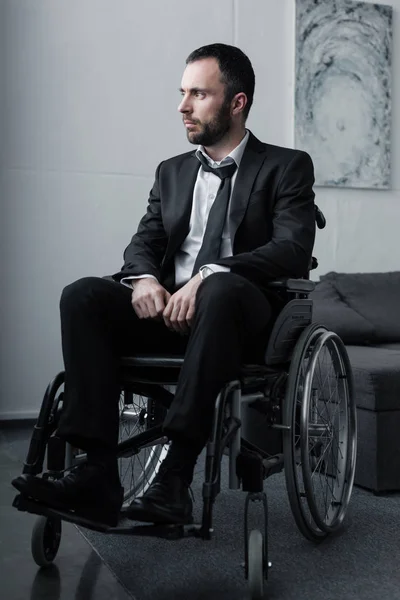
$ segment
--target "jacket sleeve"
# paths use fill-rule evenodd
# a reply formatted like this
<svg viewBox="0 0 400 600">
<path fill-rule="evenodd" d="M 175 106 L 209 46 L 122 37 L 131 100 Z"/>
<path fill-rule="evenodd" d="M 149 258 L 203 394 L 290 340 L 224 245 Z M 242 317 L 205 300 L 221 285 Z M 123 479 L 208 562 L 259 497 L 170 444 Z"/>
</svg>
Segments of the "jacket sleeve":
<svg viewBox="0 0 400 600">
<path fill-rule="evenodd" d="M 163 226 L 159 188 L 159 175 L 162 162 L 156 169 L 155 181 L 149 197 L 147 211 L 145 215 L 140 221 L 137 232 L 133 236 L 130 243 L 124 251 L 124 262 L 121 271 L 112 276 L 114 280 L 119 281 L 123 278 L 129 276 L 135 276 L 143 274 L 149 274 L 155 276 L 159 281 L 161 263 L 165 253 L 167 245 L 167 235 Z"/>
<path fill-rule="evenodd" d="M 273 231 L 271 241 L 251 251 L 242 253 L 216 261 L 220 265 L 229 266 L 233 272 L 243 276 L 259 285 L 266 285 L 270 281 L 285 277 L 304 277 L 308 273 L 315 237 L 315 210 L 314 199 L 315 195 L 312 188 L 314 181 L 314 172 L 312 160 L 306 152 L 298 151 L 287 165 L 281 176 L 277 187 L 275 203 L 273 213 Z"/>
</svg>

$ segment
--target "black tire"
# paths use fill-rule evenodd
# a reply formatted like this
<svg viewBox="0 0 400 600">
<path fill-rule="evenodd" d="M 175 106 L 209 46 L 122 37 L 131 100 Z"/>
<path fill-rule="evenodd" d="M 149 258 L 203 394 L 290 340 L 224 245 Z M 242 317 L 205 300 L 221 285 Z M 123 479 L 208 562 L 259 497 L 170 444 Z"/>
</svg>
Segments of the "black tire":
<svg viewBox="0 0 400 600">
<path fill-rule="evenodd" d="M 321 541 L 330 533 L 339 528 L 343 521 L 350 497 L 354 478 L 356 428 L 351 369 L 343 344 L 336 334 L 317 324 L 313 324 L 305 329 L 295 347 L 290 366 L 283 409 L 283 424 L 291 428 L 283 433 L 283 445 L 286 483 L 291 509 L 297 525 L 302 534 L 310 540 Z M 333 371 L 334 381 L 340 382 L 345 400 L 347 424 L 344 463 L 346 473 L 341 485 L 341 495 L 338 502 L 332 502 L 332 509 L 328 516 L 322 513 L 317 503 L 316 492 L 313 486 L 313 477 L 318 468 L 325 468 L 325 479 L 336 476 L 324 464 L 326 447 L 334 445 L 328 441 L 324 449 L 328 431 L 334 438 L 333 428 L 327 425 L 325 417 L 318 416 L 319 390 L 323 389 L 327 382 L 320 383 L 316 380 L 316 365 L 322 352 L 328 345 L 334 349 Z M 309 418 L 310 410 L 317 405 L 317 416 L 315 423 Z M 329 371 L 328 382 L 332 377 Z"/>
<path fill-rule="evenodd" d="M 309 370 L 306 382 L 306 388 L 310 388 L 310 393 L 305 390 L 309 405 L 304 402 L 301 417 L 301 445 L 303 476 L 307 501 L 314 520 L 319 529 L 328 533 L 332 533 L 340 528 L 344 520 L 351 496 L 354 480 L 356 456 L 356 410 L 353 393 L 353 386 L 350 362 L 342 340 L 333 332 L 326 332 L 317 340 L 310 359 Z M 325 482 L 326 491 L 320 500 L 318 492 Z M 331 363 L 331 372 L 327 367 L 328 360 L 324 360 L 325 355 Z M 335 380 L 337 386 L 332 390 L 330 383 Z M 321 486 L 321 470 L 324 481 Z M 329 372 L 335 373 L 334 380 Z M 319 483 L 315 485 L 318 475 Z"/>
<path fill-rule="evenodd" d="M 258 530 L 252 530 L 250 533 L 248 543 L 248 582 L 251 600 L 260 600 L 264 597 L 265 561 L 266 559 L 264 555 L 264 543 L 262 533 Z"/>
<path fill-rule="evenodd" d="M 36 564 L 41 567 L 46 567 L 52 564 L 57 554 L 60 545 L 62 528 L 61 519 L 51 517 L 40 516 L 37 519 L 33 528 L 31 542 L 31 549 L 33 558 Z"/>
</svg>

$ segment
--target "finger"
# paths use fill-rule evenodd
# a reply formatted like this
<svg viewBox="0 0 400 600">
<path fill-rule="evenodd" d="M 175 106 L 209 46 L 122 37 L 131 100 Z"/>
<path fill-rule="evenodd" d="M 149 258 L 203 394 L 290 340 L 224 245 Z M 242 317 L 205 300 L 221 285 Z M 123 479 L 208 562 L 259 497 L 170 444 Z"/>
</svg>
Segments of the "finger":
<svg viewBox="0 0 400 600">
<path fill-rule="evenodd" d="M 132 292 L 131 297 L 131 304 L 138 318 L 142 318 L 141 311 L 141 309 L 137 301 L 134 297 L 134 292 Z"/>
<path fill-rule="evenodd" d="M 163 320 L 165 325 L 168 329 L 172 329 L 171 328 L 170 320 L 166 317 L 165 317 L 163 313 L 162 318 Z"/>
<path fill-rule="evenodd" d="M 154 300 L 152 296 L 144 295 L 139 300 L 143 316 L 143 318 L 148 319 L 155 318 L 157 315 L 154 303 Z"/>
<path fill-rule="evenodd" d="M 171 321 L 172 321 L 172 314 L 176 304 L 177 300 L 176 296 L 168 293 L 169 297 L 168 302 L 162 314 L 165 323 L 168 328 L 172 331 L 176 330 L 175 329 Z"/>
<path fill-rule="evenodd" d="M 188 306 L 186 303 L 182 303 L 181 308 L 178 315 L 177 320 L 178 325 L 180 329 L 180 332 L 184 334 L 188 333 L 188 326 L 186 320 L 187 318 Z"/>
<path fill-rule="evenodd" d="M 133 290 L 131 297 L 131 303 L 135 311 L 135 312 L 140 319 L 143 319 L 148 317 L 148 312 L 145 301 L 144 301 L 143 297 L 137 295 L 137 294 L 136 290 Z"/>
<path fill-rule="evenodd" d="M 141 310 L 143 319 L 148 319 L 150 315 L 149 316 L 149 312 L 148 307 L 146 302 L 142 300 L 140 303 Z"/>
<path fill-rule="evenodd" d="M 181 332 L 181 327 L 179 323 L 178 322 L 178 316 L 180 312 L 180 303 L 176 302 L 174 302 L 173 308 L 171 313 L 170 320 L 171 326 L 173 330 L 177 332 Z"/>
<path fill-rule="evenodd" d="M 192 327 L 193 319 L 195 312 L 195 304 L 196 303 L 192 302 L 189 307 L 186 317 L 186 322 L 188 327 L 190 328 Z"/>
<path fill-rule="evenodd" d="M 169 302 L 164 310 L 162 314 L 162 317 L 167 328 L 171 330 L 172 330 L 172 327 L 170 319 L 171 314 L 173 306 L 172 306 L 171 302 Z"/>
<path fill-rule="evenodd" d="M 167 303 L 163 312 L 163 317 L 170 319 L 171 315 L 174 305 L 174 297 L 172 296 Z"/>
<path fill-rule="evenodd" d="M 131 303 L 135 312 L 139 319 L 143 319 L 144 317 L 142 304 L 136 301 Z"/>
<path fill-rule="evenodd" d="M 154 301 L 154 306 L 156 314 L 156 316 L 158 316 L 162 315 L 164 310 L 166 306 L 164 296 L 164 294 L 160 293 L 155 296 Z"/>
<path fill-rule="evenodd" d="M 152 298 L 150 298 L 146 300 L 146 305 L 148 317 L 153 319 L 157 317 L 158 315 L 156 308 L 154 299 Z"/>
</svg>

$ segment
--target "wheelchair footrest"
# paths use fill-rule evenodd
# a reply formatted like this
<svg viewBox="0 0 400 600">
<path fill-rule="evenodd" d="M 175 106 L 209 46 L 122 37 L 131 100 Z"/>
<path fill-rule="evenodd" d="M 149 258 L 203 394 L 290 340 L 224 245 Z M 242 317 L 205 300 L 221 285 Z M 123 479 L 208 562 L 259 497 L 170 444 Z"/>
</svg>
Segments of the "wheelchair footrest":
<svg viewBox="0 0 400 600">
<path fill-rule="evenodd" d="M 283 454 L 277 454 L 264 459 L 263 460 L 264 474 L 265 478 L 270 476 L 283 470 L 284 462 Z"/>
<path fill-rule="evenodd" d="M 186 525 L 178 524 L 152 524 L 138 525 L 134 522 L 125 518 L 122 511 L 121 519 L 116 527 L 112 527 L 89 519 L 78 515 L 70 511 L 59 510 L 48 506 L 26 497 L 21 494 L 17 494 L 13 502 L 13 507 L 17 508 L 18 510 L 50 518 L 63 520 L 84 528 L 103 533 L 122 534 L 142 536 L 150 536 L 173 540 L 180 539 L 186 537 L 203 537 L 202 526 L 197 524 L 190 524 Z"/>
<path fill-rule="evenodd" d="M 17 508 L 20 511 L 28 512 L 32 514 L 58 519 L 96 531 L 105 533 L 114 530 L 114 528 L 78 515 L 71 511 L 60 510 L 55 508 L 53 508 L 29 498 L 24 497 L 22 494 L 18 494 L 13 501 L 13 507 Z"/>
</svg>

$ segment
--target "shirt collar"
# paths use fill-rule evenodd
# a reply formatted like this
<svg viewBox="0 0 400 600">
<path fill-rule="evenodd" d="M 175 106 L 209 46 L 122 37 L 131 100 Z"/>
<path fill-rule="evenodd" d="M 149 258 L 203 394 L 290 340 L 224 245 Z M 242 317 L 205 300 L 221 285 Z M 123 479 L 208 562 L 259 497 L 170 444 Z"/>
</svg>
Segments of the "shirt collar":
<svg viewBox="0 0 400 600">
<path fill-rule="evenodd" d="M 249 136 L 249 131 L 247 129 L 246 133 L 242 140 L 237 147 L 232 150 L 225 158 L 220 161 L 213 161 L 208 155 L 201 144 L 196 152 L 197 157 L 200 151 L 206 158 L 210 164 L 211 167 L 218 166 L 223 166 L 234 161 L 239 169 L 240 164 L 244 151 L 246 147 Z"/>
</svg>

